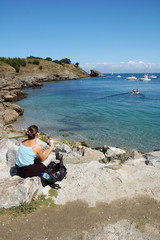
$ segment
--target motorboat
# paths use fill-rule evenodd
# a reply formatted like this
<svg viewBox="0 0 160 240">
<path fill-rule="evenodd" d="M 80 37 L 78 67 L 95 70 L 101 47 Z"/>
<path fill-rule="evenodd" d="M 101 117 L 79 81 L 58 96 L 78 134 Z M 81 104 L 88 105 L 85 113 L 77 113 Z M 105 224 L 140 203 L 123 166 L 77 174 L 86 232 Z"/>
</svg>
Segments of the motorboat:
<svg viewBox="0 0 160 240">
<path fill-rule="evenodd" d="M 151 81 L 151 78 L 148 77 L 148 74 L 146 74 L 141 78 L 138 79 L 141 81 Z"/>
<path fill-rule="evenodd" d="M 126 80 L 137 80 L 137 78 L 136 77 L 132 75 L 132 76 L 126 78 Z"/>
<path fill-rule="evenodd" d="M 150 78 L 155 79 L 157 78 L 157 76 L 152 74 L 150 77 Z"/>
<path fill-rule="evenodd" d="M 120 75 L 115 76 L 118 78 L 119 78 L 123 77 Z"/>
</svg>

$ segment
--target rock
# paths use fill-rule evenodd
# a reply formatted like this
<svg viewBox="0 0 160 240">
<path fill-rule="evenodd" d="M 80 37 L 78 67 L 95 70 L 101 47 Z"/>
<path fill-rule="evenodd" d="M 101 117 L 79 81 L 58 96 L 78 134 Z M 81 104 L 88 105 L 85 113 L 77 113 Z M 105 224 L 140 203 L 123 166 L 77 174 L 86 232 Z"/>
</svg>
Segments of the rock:
<svg viewBox="0 0 160 240">
<path fill-rule="evenodd" d="M 77 200 L 86 201 L 91 207 L 95 206 L 97 202 L 109 203 L 115 200 L 123 198 L 131 198 L 135 197 L 139 195 L 144 196 L 148 196 L 160 202 L 160 193 L 158 185 L 160 181 L 160 176 L 158 168 L 154 168 L 150 166 L 146 166 L 144 162 L 133 160 L 136 164 L 131 165 L 123 164 L 120 168 L 116 170 L 112 169 L 106 167 L 106 164 L 99 163 L 98 161 L 92 161 L 88 163 L 74 164 L 66 164 L 67 172 L 67 177 L 61 182 L 59 184 L 61 187 L 58 192 L 58 196 L 55 198 L 53 198 L 56 204 L 63 204 Z"/>
<path fill-rule="evenodd" d="M 90 77 L 105 77 L 105 75 L 96 70 L 90 70 Z"/>
<path fill-rule="evenodd" d="M 7 179 L 11 177 L 11 174 L 10 169 L 7 165 L 5 166 L 4 164 L 0 163 L 0 183 L 4 181 L 4 179 L 6 179 L 7 177 Z"/>
<path fill-rule="evenodd" d="M 13 122 L 16 121 L 19 115 L 15 110 L 9 109 L 7 108 L 5 111 L 5 117 L 4 115 L 5 123 L 6 124 L 8 124 Z"/>
<path fill-rule="evenodd" d="M 68 153 L 72 152 L 72 150 L 68 145 L 64 144 L 62 145 L 56 145 L 54 151 L 56 152 L 54 153 L 60 152 L 64 153 Z"/>
<path fill-rule="evenodd" d="M 153 151 L 155 152 L 150 152 L 146 154 L 144 154 L 145 159 L 146 159 L 145 163 L 148 165 L 150 165 L 156 167 L 160 167 L 160 151 Z"/>
<path fill-rule="evenodd" d="M 16 176 L 6 179 L 2 182 L 0 182 L 0 208 L 9 208 L 13 206 L 18 206 L 23 202 L 29 202 L 32 200 L 33 196 L 37 195 L 41 188 L 42 188 L 41 181 L 39 177 L 35 177 L 29 178 L 24 179 L 17 176 Z"/>
<path fill-rule="evenodd" d="M 141 153 L 140 154 L 137 150 L 127 151 L 123 150 L 123 149 L 112 147 L 105 146 L 101 149 L 100 150 L 105 153 L 105 158 L 100 160 L 102 161 L 101 162 L 103 163 L 112 162 L 110 161 L 121 160 L 119 161 L 124 162 L 128 160 L 129 159 L 139 159 L 143 157 Z"/>
<path fill-rule="evenodd" d="M 155 167 L 160 167 L 160 155 L 159 157 L 157 156 L 148 156 L 146 162 L 147 166 L 148 164 Z"/>
<path fill-rule="evenodd" d="M 73 164 L 88 162 L 94 161 L 98 161 L 102 159 L 103 157 L 104 159 L 104 154 L 102 152 L 95 150 L 94 150 L 90 148 L 84 147 L 85 148 L 81 151 L 73 152 L 73 151 L 66 155 L 64 155 L 64 162 L 67 163 L 75 163 Z"/>
<path fill-rule="evenodd" d="M 6 154 L 6 159 L 8 167 L 14 167 L 16 162 L 18 151 L 19 147 L 15 145 L 15 146 L 9 149 L 8 150 Z"/>
<path fill-rule="evenodd" d="M 15 144 L 10 140 L 5 138 L 1 140 L 0 141 L 0 163 L 4 165 L 5 166 L 7 165 L 6 156 L 7 153 L 9 149 L 13 149 L 15 148 Z"/>
<path fill-rule="evenodd" d="M 12 104 L 8 102 L 6 102 L 5 101 L 4 106 L 9 109 L 14 110 L 17 112 L 19 116 L 22 115 L 23 115 L 24 111 L 24 109 L 19 106 L 15 104 Z"/>
<path fill-rule="evenodd" d="M 127 152 L 119 148 L 111 147 L 107 147 L 106 151 L 105 156 L 113 156 L 120 155 L 125 153 Z"/>
</svg>

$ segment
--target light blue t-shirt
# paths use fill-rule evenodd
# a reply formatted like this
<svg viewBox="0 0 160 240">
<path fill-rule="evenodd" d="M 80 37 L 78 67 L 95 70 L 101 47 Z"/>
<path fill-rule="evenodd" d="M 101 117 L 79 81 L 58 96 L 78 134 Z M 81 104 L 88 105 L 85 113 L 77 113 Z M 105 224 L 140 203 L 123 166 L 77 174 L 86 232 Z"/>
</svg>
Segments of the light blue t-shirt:
<svg viewBox="0 0 160 240">
<path fill-rule="evenodd" d="M 37 154 L 35 154 L 32 150 L 33 147 L 28 147 L 24 146 L 21 142 L 19 149 L 17 158 L 16 163 L 19 167 L 27 166 L 33 164 L 34 164 L 35 156 L 36 158 Z"/>
</svg>

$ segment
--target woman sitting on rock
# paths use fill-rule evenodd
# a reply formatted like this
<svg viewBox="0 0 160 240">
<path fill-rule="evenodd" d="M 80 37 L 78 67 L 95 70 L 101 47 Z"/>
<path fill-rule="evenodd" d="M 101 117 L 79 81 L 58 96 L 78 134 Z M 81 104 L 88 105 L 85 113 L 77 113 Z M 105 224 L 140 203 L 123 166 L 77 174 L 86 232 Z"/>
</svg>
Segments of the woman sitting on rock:
<svg viewBox="0 0 160 240">
<path fill-rule="evenodd" d="M 54 148 L 54 145 L 50 146 L 48 151 L 46 152 L 44 148 L 38 144 L 37 143 L 37 139 L 39 135 L 39 131 L 37 126 L 33 125 L 29 127 L 28 128 L 26 134 L 28 137 L 28 139 L 23 141 L 20 145 L 16 162 L 17 174 L 18 175 L 23 178 L 38 176 L 41 178 L 42 185 L 46 187 L 45 179 L 43 178 L 41 173 L 45 171 L 47 167 L 40 161 L 45 161 Z"/>
</svg>

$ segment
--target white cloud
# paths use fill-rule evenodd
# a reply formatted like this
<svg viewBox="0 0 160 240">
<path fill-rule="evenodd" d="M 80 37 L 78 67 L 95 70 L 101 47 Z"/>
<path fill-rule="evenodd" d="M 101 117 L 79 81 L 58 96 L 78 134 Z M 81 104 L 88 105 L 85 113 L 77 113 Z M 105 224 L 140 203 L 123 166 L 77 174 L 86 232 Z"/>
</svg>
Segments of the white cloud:
<svg viewBox="0 0 160 240">
<path fill-rule="evenodd" d="M 112 73 L 110 72 L 119 73 L 139 73 L 150 72 L 148 73 L 160 72 L 160 63 L 145 63 L 142 61 L 141 60 L 137 62 L 130 60 L 128 62 L 112 63 L 103 62 L 101 63 L 92 63 L 80 64 L 80 65 L 84 70 L 88 71 L 92 69 L 94 69 L 100 71 L 104 73 Z"/>
</svg>

